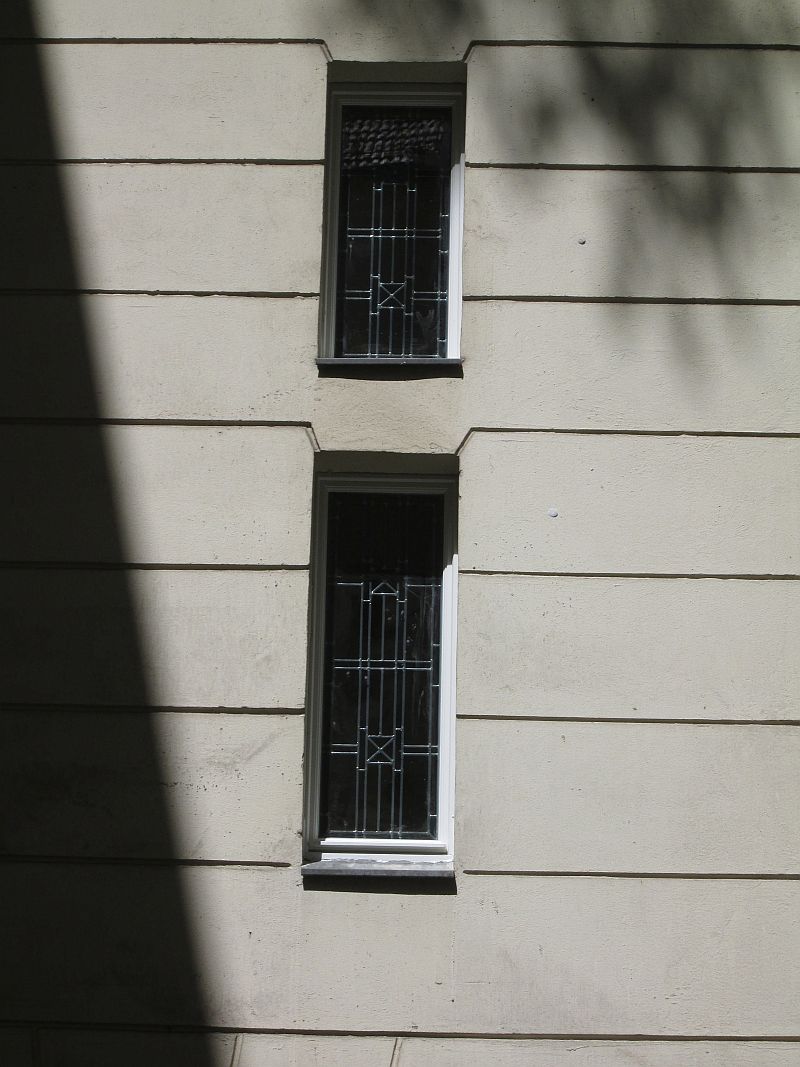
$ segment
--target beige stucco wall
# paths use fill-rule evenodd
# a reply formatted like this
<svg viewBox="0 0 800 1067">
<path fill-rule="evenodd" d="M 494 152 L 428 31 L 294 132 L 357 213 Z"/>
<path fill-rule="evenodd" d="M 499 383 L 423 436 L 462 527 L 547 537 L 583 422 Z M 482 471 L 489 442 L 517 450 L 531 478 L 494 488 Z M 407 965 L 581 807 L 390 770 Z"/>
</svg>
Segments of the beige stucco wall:
<svg viewBox="0 0 800 1067">
<path fill-rule="evenodd" d="M 0 146 L 7 210 L 0 221 L 0 341 L 5 353 L 0 428 L 15 521 L 0 528 L 0 584 L 11 622 L 0 656 L 4 718 L 2 924 L 6 925 L 0 1060 L 14 1067 L 324 1064 L 529 1064 L 786 1067 L 800 1060 L 798 877 L 800 542 L 798 307 L 800 12 L 796 3 L 543 2 L 255 3 L 15 0 L 0 11 L 0 76 L 20 100 Z M 325 451 L 457 455 L 461 471 L 456 833 L 457 893 L 304 890 L 299 873 L 312 486 L 315 456 Z M 331 61 L 466 61 L 467 103 L 462 376 L 320 376 L 315 364 L 321 260 L 327 63 Z"/>
</svg>

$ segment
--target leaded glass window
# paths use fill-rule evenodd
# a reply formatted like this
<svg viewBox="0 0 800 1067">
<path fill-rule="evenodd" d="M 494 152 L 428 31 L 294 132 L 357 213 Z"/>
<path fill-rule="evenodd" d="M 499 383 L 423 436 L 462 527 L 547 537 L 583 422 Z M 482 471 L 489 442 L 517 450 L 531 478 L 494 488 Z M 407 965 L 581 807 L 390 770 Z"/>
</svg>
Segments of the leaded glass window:
<svg viewBox="0 0 800 1067">
<path fill-rule="evenodd" d="M 437 494 L 334 492 L 329 496 L 325 604 L 325 641 L 319 818 L 320 837 L 362 839 L 436 839 L 440 740 L 439 733 L 444 496 Z"/>
<path fill-rule="evenodd" d="M 447 341 L 447 299 L 451 146 L 450 110 L 441 108 L 361 107 L 343 107 L 341 134 L 341 170 L 339 216 L 337 316 L 337 355 L 383 357 L 445 357 Z"/>
<path fill-rule="evenodd" d="M 326 249 L 321 308 L 321 363 L 341 360 L 439 363 L 459 356 L 463 183 L 463 85 L 360 86 L 351 84 L 332 86 L 328 142 Z"/>
</svg>

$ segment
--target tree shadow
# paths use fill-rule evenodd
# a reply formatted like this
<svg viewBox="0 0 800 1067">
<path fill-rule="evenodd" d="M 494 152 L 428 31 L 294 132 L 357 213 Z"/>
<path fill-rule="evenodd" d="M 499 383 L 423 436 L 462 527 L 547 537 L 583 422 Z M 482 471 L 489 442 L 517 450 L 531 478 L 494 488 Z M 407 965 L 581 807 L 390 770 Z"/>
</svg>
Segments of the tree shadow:
<svg viewBox="0 0 800 1067">
<path fill-rule="evenodd" d="M 641 303 L 680 305 L 664 313 L 672 335 L 668 349 L 691 381 L 700 386 L 699 366 L 707 359 L 715 364 L 726 337 L 716 336 L 712 347 L 692 303 L 722 305 L 716 316 L 731 337 L 753 327 L 752 318 L 734 312 L 737 306 L 793 297 L 759 241 L 759 231 L 769 224 L 774 255 L 791 263 L 788 241 L 781 247 L 783 227 L 769 223 L 778 213 L 789 223 L 797 203 L 789 192 L 793 177 L 780 172 L 798 164 L 784 126 L 788 122 L 786 80 L 795 75 L 796 53 L 738 44 L 759 39 L 756 12 L 751 19 L 731 0 L 709 0 L 696 15 L 704 33 L 713 28 L 712 44 L 687 47 L 686 8 L 660 0 L 642 0 L 625 41 L 598 43 L 598 10 L 584 0 L 566 0 L 558 6 L 558 38 L 524 48 L 489 45 L 508 34 L 507 15 L 487 0 L 450 0 L 422 19 L 407 19 L 397 31 L 406 35 L 398 51 L 431 57 L 448 33 L 462 40 L 490 43 L 480 58 L 489 70 L 480 83 L 488 91 L 480 106 L 480 123 L 492 126 L 493 165 L 525 168 L 524 190 L 534 210 L 543 201 L 560 201 L 565 213 L 584 200 L 598 230 L 577 242 L 567 231 L 546 253 L 574 278 L 575 289 L 525 295 L 601 299 L 621 335 L 636 329 Z M 770 42 L 778 44 L 795 36 L 787 14 L 770 12 Z M 584 261 L 593 254 L 602 272 L 602 292 L 585 291 Z M 631 6 L 627 0 L 612 0 L 605 8 L 609 27 L 617 26 Z M 368 25 L 381 19 L 379 6 L 358 0 L 359 19 Z M 734 346 L 756 356 L 757 333 L 750 344 Z M 573 205 L 563 203 L 571 194 L 579 198 Z M 592 172 L 565 176 L 570 169 Z"/>
<path fill-rule="evenodd" d="M 70 1037 L 72 1052 L 55 1053 L 60 1064 L 123 1062 L 126 1027 L 172 1024 L 202 1027 L 206 1015 L 167 805 L 157 739 L 149 710 L 151 699 L 118 508 L 100 417 L 89 333 L 82 309 L 75 249 L 80 235 L 72 232 L 60 167 L 44 162 L 25 167 L 24 159 L 56 159 L 58 154 L 36 44 L 21 40 L 3 46 L 8 60 L 0 71 L 9 122 L 0 167 L 5 261 L 0 269 L 0 349 L 4 353 L 0 457 L 10 519 L 0 527 L 0 582 L 7 630 L 0 646 L 0 691 L 2 695 L 0 870 L 3 959 L 0 1000 L 3 1027 L 21 1027 L 56 1046 L 58 1024 L 108 1027 L 108 1041 L 92 1052 Z M 6 0 L 23 39 L 36 34 L 27 0 Z M 192 1043 L 192 1063 L 202 1067 L 212 1061 L 200 1036 Z M 73 411 L 75 419 L 53 419 L 53 415 Z"/>
<path fill-rule="evenodd" d="M 36 46 L 20 39 L 0 76 L 7 106 L 4 144 L 16 146 L 14 159 L 0 165 L 4 257 L 0 269 L 0 338 L 4 359 L 2 466 L 13 522 L 3 523 L 0 580 L 7 624 L 0 659 L 3 704 L 0 850 L 3 1023 L 45 1032 L 63 1021 L 124 1031 L 125 1026 L 204 1026 L 206 1012 L 174 837 L 166 804 L 158 741 L 149 710 L 152 702 L 117 500 L 101 426 L 90 333 L 80 300 L 76 245 L 58 166 L 21 166 L 25 159 L 51 160 L 58 156 Z M 533 167 L 585 163 L 598 168 L 627 167 L 647 171 L 656 230 L 624 226 L 629 206 L 622 193 L 609 250 L 611 310 L 622 332 L 634 306 L 626 301 L 661 229 L 675 245 L 700 241 L 719 273 L 719 291 L 745 295 L 747 247 L 730 239 L 741 231 L 751 204 L 741 182 L 761 176 L 720 174 L 719 168 L 783 166 L 787 149 L 771 119 L 775 110 L 774 83 L 755 51 L 710 82 L 699 67 L 687 78 L 673 48 L 569 48 L 571 88 L 541 80 L 524 113 L 508 114 L 498 93 L 494 118 L 503 139 Z M 407 52 L 430 58 L 446 33 L 477 40 L 493 37 L 491 0 L 448 0 L 427 23 L 406 19 Z M 648 39 L 668 45 L 679 37 L 678 15 L 668 2 L 640 4 L 640 18 L 649 20 Z M 597 34 L 586 18 L 588 0 L 561 3 L 564 40 L 587 41 Z M 675 314 L 675 351 L 701 361 L 709 339 L 695 330 L 691 316 Z M 587 130 L 604 132 L 599 142 L 614 145 L 614 155 L 564 159 L 564 145 L 582 142 Z M 717 20 L 720 39 L 737 37 L 735 7 L 727 0 L 707 0 L 704 18 Z M 6 0 L 5 19 L 24 39 L 36 36 L 28 0 Z M 71 1064 L 109 1063 L 108 1046 L 95 1035 L 99 1051 L 89 1053 L 74 1036 Z M 197 1067 L 212 1063 L 211 1043 L 198 1036 L 191 1062 Z M 681 282 L 683 261 L 679 255 L 663 266 L 662 280 Z M 381 19 L 381 4 L 359 0 L 362 21 Z M 688 162 L 675 162 L 674 130 L 691 149 Z"/>
</svg>

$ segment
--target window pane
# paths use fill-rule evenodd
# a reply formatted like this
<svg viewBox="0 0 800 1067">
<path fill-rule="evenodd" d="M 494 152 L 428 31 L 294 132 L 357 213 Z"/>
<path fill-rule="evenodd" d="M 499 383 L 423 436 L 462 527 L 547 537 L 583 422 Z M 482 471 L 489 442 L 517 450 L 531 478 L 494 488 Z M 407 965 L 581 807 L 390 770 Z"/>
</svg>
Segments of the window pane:
<svg viewBox="0 0 800 1067">
<path fill-rule="evenodd" d="M 447 108 L 350 106 L 342 109 L 336 350 L 338 356 L 395 357 L 446 356 L 447 294 L 451 145 L 451 115 Z"/>
<path fill-rule="evenodd" d="M 345 256 L 345 284 L 352 297 L 368 299 L 372 266 L 371 261 L 371 244 L 368 238 L 363 237 L 349 236 Z"/>
<path fill-rule="evenodd" d="M 333 493 L 329 497 L 328 558 L 326 581 L 326 647 L 321 814 L 322 836 L 377 837 L 435 837 L 439 739 L 438 734 L 442 568 L 443 498 L 437 495 Z"/>
<path fill-rule="evenodd" d="M 373 198 L 373 184 L 368 175 L 361 175 L 353 173 L 348 183 L 348 214 L 352 227 L 368 230 L 372 224 Z"/>
</svg>

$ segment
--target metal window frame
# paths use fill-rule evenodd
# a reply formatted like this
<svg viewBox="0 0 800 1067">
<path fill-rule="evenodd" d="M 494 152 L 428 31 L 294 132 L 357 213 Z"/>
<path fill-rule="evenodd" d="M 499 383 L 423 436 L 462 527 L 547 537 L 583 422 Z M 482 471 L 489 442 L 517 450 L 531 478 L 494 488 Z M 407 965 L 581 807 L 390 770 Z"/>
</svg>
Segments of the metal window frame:
<svg viewBox="0 0 800 1067">
<path fill-rule="evenodd" d="M 457 550 L 457 485 L 455 479 L 436 477 L 326 475 L 318 478 L 314 501 L 312 574 L 310 608 L 310 640 L 306 716 L 303 846 L 304 862 L 324 868 L 337 860 L 354 873 L 398 873 L 397 865 L 386 861 L 415 861 L 416 865 L 452 866 L 454 837 L 454 787 L 456 615 L 458 563 Z M 440 746 L 437 791 L 437 839 L 363 839 L 319 837 L 319 819 L 322 752 L 328 505 L 331 492 L 420 494 L 442 496 L 444 503 L 440 696 L 438 713 Z"/>
<path fill-rule="evenodd" d="M 320 306 L 318 363 L 322 365 L 379 366 L 390 364 L 440 365 L 460 362 L 464 183 L 465 86 L 456 84 L 383 84 L 341 83 L 330 86 L 326 152 L 326 180 L 323 240 L 323 264 Z M 342 110 L 345 106 L 382 106 L 396 106 L 450 108 L 452 120 L 450 195 L 450 217 L 447 302 L 447 355 L 422 357 L 335 357 L 339 218 L 339 200 L 341 177 L 341 144 Z"/>
</svg>

